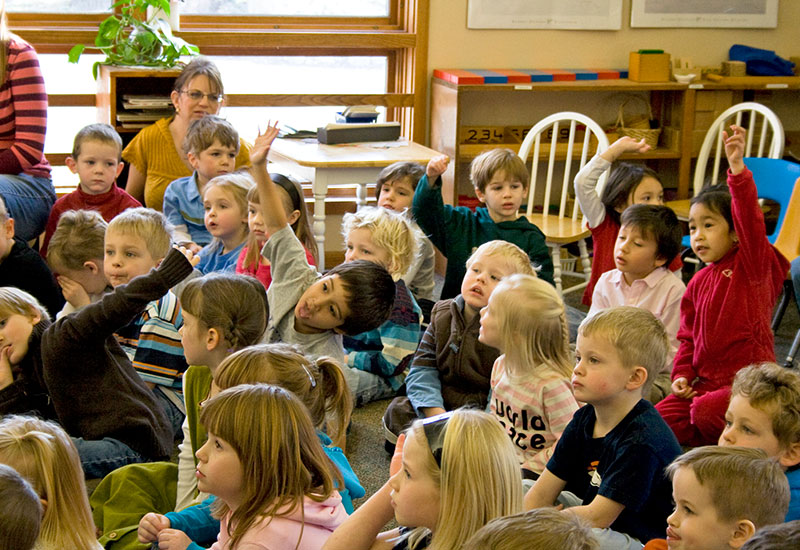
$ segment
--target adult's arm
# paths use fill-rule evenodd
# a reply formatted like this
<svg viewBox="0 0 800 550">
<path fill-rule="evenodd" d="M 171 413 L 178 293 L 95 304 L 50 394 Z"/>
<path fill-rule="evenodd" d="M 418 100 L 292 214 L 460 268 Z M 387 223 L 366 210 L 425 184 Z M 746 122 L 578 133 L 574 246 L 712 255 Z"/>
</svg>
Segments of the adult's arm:
<svg viewBox="0 0 800 550">
<path fill-rule="evenodd" d="M 131 162 L 129 162 L 129 169 L 127 182 L 124 190 L 127 192 L 142 204 L 144 204 L 144 195 L 146 176 L 146 172 L 141 171 Z"/>
</svg>

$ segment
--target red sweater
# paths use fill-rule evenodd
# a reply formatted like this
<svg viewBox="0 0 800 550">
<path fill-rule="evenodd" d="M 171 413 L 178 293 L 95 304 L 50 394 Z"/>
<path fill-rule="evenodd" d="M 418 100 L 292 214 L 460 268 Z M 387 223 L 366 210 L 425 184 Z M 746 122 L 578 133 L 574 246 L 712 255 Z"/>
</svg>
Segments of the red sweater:
<svg viewBox="0 0 800 550">
<path fill-rule="evenodd" d="M 79 187 L 74 191 L 58 199 L 51 210 L 47 223 L 43 243 L 40 251 L 42 256 L 46 258 L 46 254 L 49 242 L 57 226 L 58 221 L 64 212 L 72 210 L 93 210 L 98 211 L 106 222 L 110 222 L 115 216 L 129 208 L 142 206 L 140 202 L 113 183 L 108 192 L 96 195 L 85 193 Z"/>
<path fill-rule="evenodd" d="M 738 370 L 752 363 L 775 360 L 771 316 L 774 305 L 789 269 L 789 262 L 767 241 L 764 219 L 758 204 L 756 187 L 751 172 L 747 168 L 738 175 L 728 174 L 728 184 L 732 198 L 732 215 L 739 245 L 734 247 L 722 258 L 699 271 L 690 282 L 681 303 L 681 321 L 678 333 L 679 345 L 671 378 L 685 377 L 690 383 L 697 377 L 718 387 L 729 386 Z"/>
</svg>

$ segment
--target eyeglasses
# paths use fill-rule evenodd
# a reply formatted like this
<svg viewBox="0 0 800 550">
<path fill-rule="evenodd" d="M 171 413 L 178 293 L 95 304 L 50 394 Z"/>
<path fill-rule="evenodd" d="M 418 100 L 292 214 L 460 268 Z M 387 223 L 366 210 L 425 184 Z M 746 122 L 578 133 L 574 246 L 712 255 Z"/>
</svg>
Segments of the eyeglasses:
<svg viewBox="0 0 800 550">
<path fill-rule="evenodd" d="M 453 411 L 443 413 L 422 420 L 422 424 L 425 436 L 427 440 L 433 456 L 439 468 L 441 468 L 442 455 L 443 451 L 443 444 L 447 423 L 453 415 Z"/>
<path fill-rule="evenodd" d="M 206 94 L 199 90 L 181 90 L 180 93 L 186 94 L 191 100 L 196 101 L 201 101 L 205 97 L 212 103 L 218 103 L 224 99 L 224 94 L 214 94 L 212 93 Z"/>
</svg>

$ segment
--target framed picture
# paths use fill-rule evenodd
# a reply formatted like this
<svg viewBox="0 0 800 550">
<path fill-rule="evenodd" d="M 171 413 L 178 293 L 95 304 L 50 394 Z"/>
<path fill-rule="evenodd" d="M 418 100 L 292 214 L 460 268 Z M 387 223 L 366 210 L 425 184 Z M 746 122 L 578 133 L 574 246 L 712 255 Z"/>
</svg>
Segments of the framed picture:
<svg viewBox="0 0 800 550">
<path fill-rule="evenodd" d="M 572 29 L 617 30 L 621 28 L 622 16 L 622 0 L 468 0 L 468 28 L 475 29 Z"/>
<path fill-rule="evenodd" d="M 679 27 L 732 28 L 777 28 L 778 8 L 778 0 L 632 0 L 631 13 L 631 27 Z"/>
</svg>

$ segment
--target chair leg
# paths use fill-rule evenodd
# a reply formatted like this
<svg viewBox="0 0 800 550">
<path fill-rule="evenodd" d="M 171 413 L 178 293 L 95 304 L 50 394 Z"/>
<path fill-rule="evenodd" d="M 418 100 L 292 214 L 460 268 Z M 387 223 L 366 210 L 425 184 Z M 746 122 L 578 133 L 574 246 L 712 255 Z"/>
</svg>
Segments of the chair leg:
<svg viewBox="0 0 800 550">
<path fill-rule="evenodd" d="M 792 368 L 794 359 L 797 354 L 800 347 L 800 328 L 795 337 L 791 347 L 788 355 L 784 363 L 784 367 L 788 368 Z"/>
<path fill-rule="evenodd" d="M 772 324 L 772 331 L 777 332 L 782 319 L 794 293 L 792 283 L 789 279 L 784 281 L 783 290 L 776 310 L 773 317 Z"/>
<path fill-rule="evenodd" d="M 556 245 L 551 248 L 552 252 L 552 256 L 554 268 L 554 282 L 557 290 L 559 294 L 563 296 L 562 277 L 560 246 Z"/>
<path fill-rule="evenodd" d="M 587 244 L 585 239 L 581 239 L 578 243 L 580 254 L 581 263 L 583 267 L 583 271 L 587 282 L 591 279 L 591 261 L 589 257 L 588 252 Z"/>
</svg>

